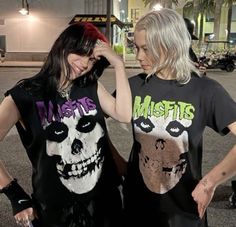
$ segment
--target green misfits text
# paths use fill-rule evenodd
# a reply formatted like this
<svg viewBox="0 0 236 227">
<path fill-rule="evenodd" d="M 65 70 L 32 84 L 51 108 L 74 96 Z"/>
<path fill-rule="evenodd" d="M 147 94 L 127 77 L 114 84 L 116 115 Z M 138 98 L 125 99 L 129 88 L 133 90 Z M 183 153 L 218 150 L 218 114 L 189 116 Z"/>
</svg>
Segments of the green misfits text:
<svg viewBox="0 0 236 227">
<path fill-rule="evenodd" d="M 192 104 L 179 101 L 169 101 L 163 100 L 159 102 L 155 102 L 151 100 L 151 96 L 146 96 L 142 104 L 141 100 L 142 101 L 140 96 L 136 96 L 134 101 L 133 116 L 135 118 L 142 116 L 145 118 L 147 118 L 151 116 L 159 117 L 163 117 L 165 118 L 170 117 L 174 120 L 177 119 L 181 120 L 182 119 L 192 120 L 194 117 L 194 113 L 195 109 L 193 105 Z"/>
</svg>

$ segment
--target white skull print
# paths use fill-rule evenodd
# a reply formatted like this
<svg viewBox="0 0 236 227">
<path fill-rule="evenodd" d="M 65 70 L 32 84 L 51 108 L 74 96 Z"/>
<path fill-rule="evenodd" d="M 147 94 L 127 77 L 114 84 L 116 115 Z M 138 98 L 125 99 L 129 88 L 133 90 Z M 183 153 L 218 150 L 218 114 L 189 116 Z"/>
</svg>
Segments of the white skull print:
<svg viewBox="0 0 236 227">
<path fill-rule="evenodd" d="M 45 129 L 47 137 L 47 153 L 50 157 L 55 155 L 60 156 L 60 160 L 56 166 L 59 177 L 63 185 L 69 190 L 77 194 L 80 194 L 88 192 L 94 188 L 101 174 L 104 158 L 99 145 L 102 139 L 104 132 L 100 124 L 95 120 L 96 110 L 91 110 L 81 117 L 77 110 L 74 116 L 67 117 L 63 117 L 61 121 L 54 121 L 47 125 Z"/>
<path fill-rule="evenodd" d="M 171 114 L 167 117 L 162 116 L 156 117 L 152 116 L 147 118 L 141 117 L 134 120 L 135 139 L 139 142 L 141 146 L 139 154 L 139 168 L 146 186 L 153 192 L 160 194 L 164 194 L 174 187 L 180 180 L 186 169 L 187 164 L 185 156 L 188 149 L 188 133 L 186 129 L 192 124 L 192 120 L 178 119 L 173 120 Z"/>
</svg>

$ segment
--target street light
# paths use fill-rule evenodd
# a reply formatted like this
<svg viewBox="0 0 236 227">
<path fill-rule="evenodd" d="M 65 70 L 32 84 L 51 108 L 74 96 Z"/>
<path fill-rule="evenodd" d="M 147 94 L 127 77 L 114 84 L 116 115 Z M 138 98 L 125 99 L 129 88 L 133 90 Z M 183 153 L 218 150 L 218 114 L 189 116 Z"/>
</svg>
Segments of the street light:
<svg viewBox="0 0 236 227">
<path fill-rule="evenodd" d="M 20 13 L 25 16 L 25 15 L 29 15 L 29 5 L 27 1 L 28 0 L 22 0 L 22 7 L 19 11 L 19 13 Z"/>
</svg>

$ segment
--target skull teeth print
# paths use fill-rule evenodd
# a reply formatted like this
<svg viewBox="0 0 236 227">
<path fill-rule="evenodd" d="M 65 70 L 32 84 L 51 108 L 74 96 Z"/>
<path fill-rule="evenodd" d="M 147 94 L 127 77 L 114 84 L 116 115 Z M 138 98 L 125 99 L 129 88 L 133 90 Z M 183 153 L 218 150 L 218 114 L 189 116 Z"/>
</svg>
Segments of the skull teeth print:
<svg viewBox="0 0 236 227">
<path fill-rule="evenodd" d="M 171 174 L 178 175 L 180 173 L 181 175 L 184 169 L 185 169 L 187 164 L 186 159 L 185 161 L 184 159 L 179 161 L 181 162 L 176 165 L 172 167 L 162 167 L 162 171 L 165 172 L 165 173 L 170 175 Z"/>
<path fill-rule="evenodd" d="M 80 178 L 84 176 L 90 172 L 91 174 L 94 170 L 95 172 L 96 165 L 98 168 L 102 164 L 104 159 L 101 155 L 101 149 L 99 149 L 96 153 L 89 158 L 82 161 L 80 161 L 76 163 L 64 163 L 63 160 L 59 161 L 61 162 L 57 164 L 57 168 L 58 172 L 63 178 L 67 179 L 71 177 L 76 177 Z"/>
<path fill-rule="evenodd" d="M 188 129 L 192 123 L 191 119 L 186 118 L 182 116 L 178 119 L 171 109 L 162 116 L 150 116 L 146 118 L 140 116 L 134 120 L 135 139 L 140 144 L 139 157 L 139 168 L 145 184 L 150 191 L 160 194 L 166 193 L 177 186 L 184 174 L 186 173 L 188 164 L 188 152 L 189 148 L 188 137 Z"/>
<path fill-rule="evenodd" d="M 56 166 L 56 171 L 63 186 L 71 192 L 78 194 L 86 193 L 92 190 L 98 182 L 101 176 L 103 168 L 103 164 L 105 159 L 104 148 L 104 131 L 102 125 L 97 120 L 97 111 L 92 104 L 92 100 L 88 99 L 81 101 L 85 107 L 86 112 L 82 113 L 83 109 L 75 110 L 72 115 L 66 115 L 58 121 L 46 122 L 45 128 L 47 139 L 47 153 L 49 157 L 56 156 L 57 158 Z M 66 104 L 63 104 L 63 108 L 74 105 L 74 101 L 67 101 Z M 88 100 L 88 105 L 86 104 Z"/>
</svg>

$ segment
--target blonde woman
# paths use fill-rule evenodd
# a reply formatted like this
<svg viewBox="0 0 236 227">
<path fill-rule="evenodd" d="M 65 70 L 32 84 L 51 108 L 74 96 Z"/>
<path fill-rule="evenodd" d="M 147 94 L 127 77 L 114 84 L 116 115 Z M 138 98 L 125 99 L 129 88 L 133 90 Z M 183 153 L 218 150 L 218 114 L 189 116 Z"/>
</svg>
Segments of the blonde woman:
<svg viewBox="0 0 236 227">
<path fill-rule="evenodd" d="M 222 134 L 232 133 L 236 135 L 236 104 L 220 84 L 213 80 L 206 77 L 201 77 L 194 64 L 190 59 L 189 50 L 191 43 L 191 38 L 182 16 L 170 9 L 162 9 L 158 11 L 153 11 L 146 14 L 137 22 L 134 33 L 134 42 L 136 49 L 136 58 L 144 72 L 129 79 L 133 101 L 133 117 L 132 121 L 134 140 L 133 147 L 129 158 L 127 175 L 125 180 L 124 191 L 125 213 L 127 226 L 170 227 L 207 227 L 207 222 L 205 212 L 217 186 L 236 173 L 236 146 L 233 147 L 223 161 L 202 178 L 202 157 L 203 153 L 202 144 L 203 131 L 207 126 Z"/>
</svg>

